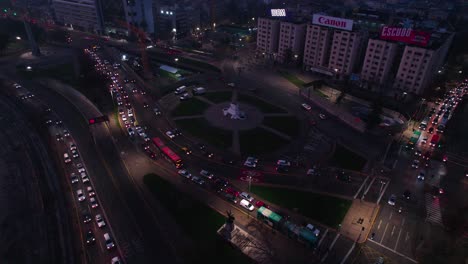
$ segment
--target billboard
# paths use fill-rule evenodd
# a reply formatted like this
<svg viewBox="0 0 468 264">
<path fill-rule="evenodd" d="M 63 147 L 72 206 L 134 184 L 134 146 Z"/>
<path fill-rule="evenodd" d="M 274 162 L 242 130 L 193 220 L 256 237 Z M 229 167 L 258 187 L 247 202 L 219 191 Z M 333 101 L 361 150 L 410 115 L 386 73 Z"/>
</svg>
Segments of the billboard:
<svg viewBox="0 0 468 264">
<path fill-rule="evenodd" d="M 427 32 L 414 30 L 410 28 L 390 27 L 384 26 L 381 31 L 380 38 L 384 40 L 389 40 L 401 42 L 414 45 L 425 46 L 428 44 L 431 34 Z"/>
<path fill-rule="evenodd" d="M 271 9 L 271 16 L 274 17 L 286 17 L 286 10 L 284 9 Z"/>
<path fill-rule="evenodd" d="M 312 23 L 316 25 L 326 26 L 329 27 L 336 28 L 338 29 L 351 31 L 353 26 L 353 20 L 346 19 L 334 17 L 327 16 L 318 14 L 314 14 Z"/>
</svg>

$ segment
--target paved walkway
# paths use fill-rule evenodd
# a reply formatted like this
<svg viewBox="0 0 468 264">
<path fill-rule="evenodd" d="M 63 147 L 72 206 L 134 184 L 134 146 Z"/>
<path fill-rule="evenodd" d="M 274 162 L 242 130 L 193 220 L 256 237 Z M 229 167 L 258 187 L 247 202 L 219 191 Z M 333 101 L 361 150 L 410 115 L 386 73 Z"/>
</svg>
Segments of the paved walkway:
<svg viewBox="0 0 468 264">
<path fill-rule="evenodd" d="M 340 233 L 349 238 L 359 243 L 365 242 L 373 224 L 373 222 L 378 213 L 378 205 L 364 201 L 360 199 L 355 199 L 352 204 L 342 223 Z"/>
</svg>

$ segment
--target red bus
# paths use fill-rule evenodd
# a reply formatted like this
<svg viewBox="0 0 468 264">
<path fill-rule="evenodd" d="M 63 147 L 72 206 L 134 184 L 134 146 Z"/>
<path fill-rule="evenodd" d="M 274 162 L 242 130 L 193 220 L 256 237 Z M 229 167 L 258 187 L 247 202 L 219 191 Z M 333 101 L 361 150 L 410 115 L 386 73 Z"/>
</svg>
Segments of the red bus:
<svg viewBox="0 0 468 264">
<path fill-rule="evenodd" d="M 437 146 L 440 139 L 440 135 L 438 134 L 434 134 L 431 139 L 430 144 L 431 147 L 433 147 Z"/>
<path fill-rule="evenodd" d="M 153 142 L 160 151 L 164 156 L 167 160 L 174 164 L 175 167 L 178 168 L 182 167 L 183 164 L 181 158 L 174 152 L 168 147 L 165 145 L 163 141 L 159 138 L 156 137 L 152 139 Z"/>
</svg>

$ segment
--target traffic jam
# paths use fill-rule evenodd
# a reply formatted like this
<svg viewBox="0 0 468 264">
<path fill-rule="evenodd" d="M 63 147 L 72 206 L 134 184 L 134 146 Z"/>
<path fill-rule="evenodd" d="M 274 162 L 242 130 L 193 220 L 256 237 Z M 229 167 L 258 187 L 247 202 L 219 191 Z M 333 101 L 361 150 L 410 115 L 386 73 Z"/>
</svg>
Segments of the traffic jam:
<svg viewBox="0 0 468 264">
<path fill-rule="evenodd" d="M 118 63 L 112 63 L 101 58 L 103 56 L 91 48 L 84 51 L 95 63 L 96 70 L 109 79 L 109 91 L 116 105 L 120 127 L 140 151 L 145 153 L 147 157 L 156 162 L 161 159 L 168 161 L 185 182 L 193 184 L 208 190 L 225 200 L 253 215 L 256 208 L 271 208 L 268 204 L 260 200 L 255 200 L 251 194 L 242 191 L 235 187 L 224 177 L 217 175 L 208 168 L 194 169 L 183 161 L 183 157 L 202 158 L 205 162 L 195 166 L 206 166 L 206 162 L 212 163 L 220 163 L 233 168 L 243 167 L 245 169 L 258 168 L 260 159 L 250 156 L 245 161 L 237 166 L 238 162 L 228 156 L 217 155 L 204 144 L 199 142 L 195 142 L 188 138 L 183 136 L 179 129 L 173 128 L 164 130 L 160 127 L 170 127 L 170 125 L 158 126 L 143 123 L 143 115 L 159 122 L 165 122 L 162 116 L 162 110 L 143 88 L 138 85 L 136 79 L 131 79 Z M 199 86 L 176 88 L 173 95 L 180 96 L 181 101 L 192 97 L 201 91 Z M 275 171 L 284 173 L 288 171 L 291 166 L 291 162 L 280 158 L 275 164 Z M 314 234 L 315 240 L 317 240 L 322 228 L 314 227 L 310 232 Z M 135 109 L 142 115 L 138 118 Z M 289 217 L 283 214 L 285 218 Z"/>
<path fill-rule="evenodd" d="M 103 254 L 104 258 L 109 258 L 111 263 L 116 264 L 120 263 L 120 259 L 114 251 L 115 245 L 113 238 L 113 233 L 106 223 L 105 211 L 102 207 L 90 176 L 82 159 L 78 148 L 72 135 L 63 122 L 55 112 L 39 99 L 33 100 L 41 110 L 44 120 L 44 124 L 48 129 L 51 138 L 59 155 L 62 165 L 63 171 L 67 178 L 66 181 L 71 190 L 74 206 L 80 218 L 80 229 L 82 240 L 86 249 L 90 251 L 91 255 L 95 255 Z M 36 98 L 33 94 L 19 84 L 14 82 L 13 87 L 16 89 L 19 99 L 26 101 Z M 96 251 L 99 247 L 100 251 Z M 95 247 L 98 243 L 98 248 Z"/>
<path fill-rule="evenodd" d="M 445 163 L 449 161 L 449 157 L 445 151 L 445 140 L 443 136 L 447 129 L 449 122 L 452 117 L 455 110 L 462 100 L 467 88 L 467 83 L 465 82 L 460 84 L 455 88 L 446 93 L 443 98 L 436 98 L 434 105 L 420 123 L 417 129 L 413 129 L 413 134 L 405 146 L 406 150 L 414 153 L 414 158 L 411 164 L 411 168 L 417 170 L 416 181 L 426 181 L 428 178 L 431 179 L 439 175 L 427 175 L 432 166 L 430 160 L 437 160 Z M 433 186 L 432 190 L 434 198 L 444 193 L 444 190 L 438 186 Z"/>
</svg>

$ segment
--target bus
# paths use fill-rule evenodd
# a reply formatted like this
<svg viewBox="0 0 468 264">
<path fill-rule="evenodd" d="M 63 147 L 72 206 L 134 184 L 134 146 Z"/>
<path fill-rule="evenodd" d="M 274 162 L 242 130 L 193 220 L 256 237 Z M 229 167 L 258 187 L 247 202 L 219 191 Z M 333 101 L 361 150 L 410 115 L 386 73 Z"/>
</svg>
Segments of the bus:
<svg viewBox="0 0 468 264">
<path fill-rule="evenodd" d="M 421 131 L 417 130 L 413 133 L 413 134 L 411 138 L 407 144 L 406 147 L 408 149 L 414 149 L 415 145 L 417 145 L 417 143 L 421 135 Z"/>
<path fill-rule="evenodd" d="M 440 135 L 438 134 L 434 134 L 431 139 L 430 144 L 431 147 L 436 147 L 434 146 L 438 145 L 440 139 Z"/>
<path fill-rule="evenodd" d="M 156 137 L 152 139 L 152 141 L 163 155 L 166 159 L 172 163 L 176 168 L 181 168 L 183 165 L 181 158 L 167 146 L 164 143 L 160 138 Z"/>
</svg>

